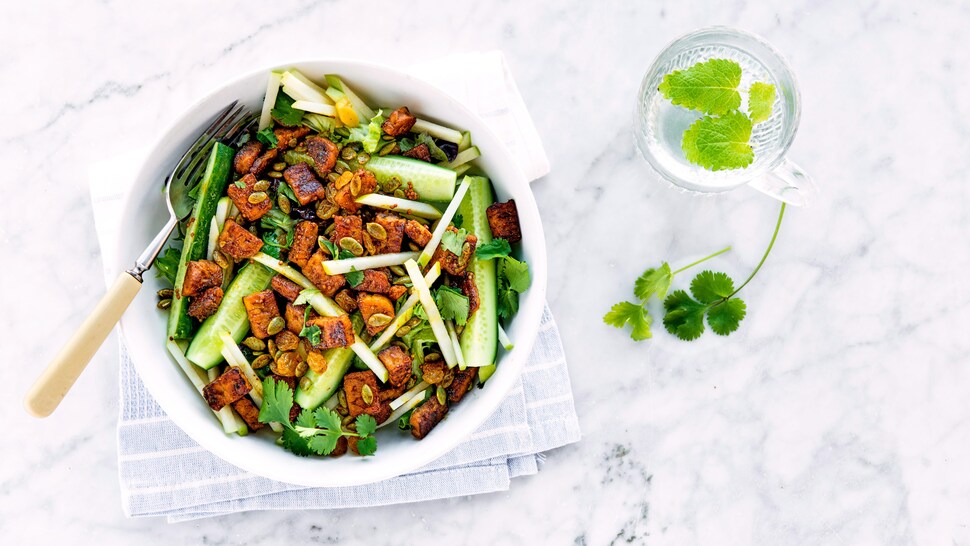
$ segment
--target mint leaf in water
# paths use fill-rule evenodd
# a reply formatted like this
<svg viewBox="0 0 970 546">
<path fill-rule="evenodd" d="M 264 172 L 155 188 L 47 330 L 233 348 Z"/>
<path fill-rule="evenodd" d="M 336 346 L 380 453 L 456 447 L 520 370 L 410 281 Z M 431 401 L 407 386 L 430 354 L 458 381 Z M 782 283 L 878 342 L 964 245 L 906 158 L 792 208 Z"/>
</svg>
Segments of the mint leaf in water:
<svg viewBox="0 0 970 546">
<path fill-rule="evenodd" d="M 752 129 L 752 122 L 744 113 L 733 111 L 719 117 L 706 116 L 693 123 L 683 136 L 682 147 L 688 161 L 713 171 L 742 168 L 746 167 L 752 163 L 755 154 L 749 143 Z"/>
<path fill-rule="evenodd" d="M 769 119 L 776 96 L 775 85 L 762 82 L 754 82 L 749 89 L 748 109 L 751 120 L 755 124 L 763 122 Z"/>
<path fill-rule="evenodd" d="M 737 62 L 726 59 L 711 59 L 704 62 L 697 63 L 684 70 L 673 71 L 664 77 L 658 88 L 659 92 L 674 104 L 713 115 L 720 115 L 736 109 L 740 106 L 741 98 L 737 88 L 741 80 L 742 69 Z"/>
</svg>

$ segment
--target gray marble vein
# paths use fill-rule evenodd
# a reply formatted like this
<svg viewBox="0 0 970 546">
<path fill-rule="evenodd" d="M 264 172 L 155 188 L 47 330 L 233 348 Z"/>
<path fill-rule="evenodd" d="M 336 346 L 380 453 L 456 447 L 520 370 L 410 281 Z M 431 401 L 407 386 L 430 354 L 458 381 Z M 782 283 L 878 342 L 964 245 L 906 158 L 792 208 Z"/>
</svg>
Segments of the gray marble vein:
<svg viewBox="0 0 970 546">
<path fill-rule="evenodd" d="M 76 543 L 243 544 L 324 543 L 410 544 L 420 542 L 510 544 L 970 544 L 969 297 L 967 269 L 970 264 L 970 96 L 965 91 L 970 57 L 965 38 L 970 19 L 967 3 L 947 2 L 480 2 L 467 5 L 417 2 L 68 2 L 41 0 L 0 5 L 0 99 L 6 106 L 0 133 L 4 195 L 0 202 L 2 334 L 7 378 L 0 386 L 5 418 L 0 476 L 0 542 L 14 544 Z M 102 293 L 101 269 L 84 174 L 89 163 L 153 138 L 183 108 L 219 83 L 256 67 L 296 58 L 345 55 L 400 65 L 457 51 L 503 48 L 551 158 L 553 173 L 534 185 L 549 244 L 549 301 L 563 332 L 584 440 L 551 453 L 538 475 L 515 480 L 509 492 L 411 505 L 329 512 L 268 512 L 171 525 L 161 520 L 126 520 L 121 512 L 115 451 L 117 352 L 110 340 L 53 419 L 33 421 L 19 407 L 28 385 Z M 733 336 L 683 343 L 661 332 L 639 345 L 599 321 L 611 304 L 627 297 L 639 272 L 665 259 L 680 265 L 730 244 L 735 248 L 711 265 L 743 279 L 761 256 L 777 213 L 776 203 L 748 189 L 706 197 L 685 194 L 657 180 L 631 146 L 634 99 L 641 76 L 664 44 L 687 31 L 713 24 L 738 25 L 765 36 L 789 57 L 802 87 L 803 114 L 791 155 L 817 179 L 823 193 L 814 208 L 789 211 L 774 251 L 759 277 L 742 292 L 750 313 Z"/>
</svg>

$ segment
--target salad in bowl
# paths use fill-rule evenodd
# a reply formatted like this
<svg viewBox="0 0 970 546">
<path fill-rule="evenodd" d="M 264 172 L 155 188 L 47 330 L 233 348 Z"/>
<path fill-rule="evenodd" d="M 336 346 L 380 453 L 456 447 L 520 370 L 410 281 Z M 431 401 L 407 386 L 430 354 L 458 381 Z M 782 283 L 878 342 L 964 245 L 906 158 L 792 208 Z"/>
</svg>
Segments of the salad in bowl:
<svg viewBox="0 0 970 546">
<path fill-rule="evenodd" d="M 479 387 L 487 391 L 505 355 L 530 348 L 535 326 L 519 350 L 505 330 L 534 290 L 535 273 L 521 247 L 535 237 L 520 219 L 516 198 L 499 199 L 482 151 L 467 128 L 432 121 L 403 96 L 371 102 L 339 74 L 321 74 L 293 67 L 269 72 L 259 111 L 248 132 L 232 142 L 213 142 L 205 169 L 193 187 L 194 209 L 155 264 L 158 285 L 156 307 L 164 319 L 164 346 L 187 381 L 182 386 L 208 408 L 210 428 L 230 437 L 263 436 L 295 455 L 312 458 L 375 455 L 391 435 L 395 453 L 403 450 L 401 436 L 411 442 L 432 440 L 452 412 Z M 403 465 L 353 481 L 371 481 L 414 468 L 459 441 L 451 437 Z M 350 482 L 336 478 L 295 479 L 269 470 L 268 476 L 311 485 L 338 485 Z M 488 414 L 484 407 L 462 425 L 467 433 Z M 243 459 L 219 449 L 216 453 L 237 464 Z M 502 391 L 489 398 L 492 410 L 501 399 Z M 190 433 L 201 431 L 197 411 Z M 532 302 L 530 322 L 537 324 L 536 307 Z M 527 211 L 538 220 L 529 194 Z M 504 378 L 502 388 L 507 390 L 514 378 Z"/>
</svg>

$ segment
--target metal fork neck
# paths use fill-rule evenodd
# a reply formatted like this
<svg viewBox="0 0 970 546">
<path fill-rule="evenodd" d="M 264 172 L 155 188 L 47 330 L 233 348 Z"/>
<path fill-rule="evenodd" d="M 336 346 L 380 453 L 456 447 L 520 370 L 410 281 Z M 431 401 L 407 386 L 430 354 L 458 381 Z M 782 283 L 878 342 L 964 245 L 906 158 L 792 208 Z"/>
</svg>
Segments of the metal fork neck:
<svg viewBox="0 0 970 546">
<path fill-rule="evenodd" d="M 174 214 L 169 217 L 167 222 L 160 232 L 156 235 L 143 252 L 136 260 L 135 265 L 126 271 L 140 282 L 144 282 L 142 276 L 144 272 L 148 270 L 161 251 L 164 245 L 176 227 L 177 219 Z"/>
</svg>

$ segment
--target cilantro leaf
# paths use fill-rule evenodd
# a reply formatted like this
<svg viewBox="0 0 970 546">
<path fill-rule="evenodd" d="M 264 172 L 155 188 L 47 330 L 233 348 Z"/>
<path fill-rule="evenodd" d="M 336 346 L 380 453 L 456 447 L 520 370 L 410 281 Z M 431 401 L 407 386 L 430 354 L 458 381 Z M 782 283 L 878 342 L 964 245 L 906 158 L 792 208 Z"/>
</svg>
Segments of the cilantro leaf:
<svg viewBox="0 0 970 546">
<path fill-rule="evenodd" d="M 714 272 L 709 270 L 705 270 L 697 275 L 692 281 L 690 286 L 690 290 L 695 299 L 702 303 L 711 304 L 719 300 L 727 298 L 733 294 L 734 290 L 734 282 L 728 275 L 722 272 Z"/>
<path fill-rule="evenodd" d="M 751 120 L 742 112 L 733 111 L 719 117 L 706 116 L 694 122 L 683 134 L 682 148 L 688 161 L 712 171 L 743 168 L 751 164 L 754 154 L 749 142 L 751 136 L 752 126 Z"/>
<path fill-rule="evenodd" d="M 467 231 L 463 229 L 460 229 L 456 232 L 449 230 L 445 231 L 441 239 L 440 243 L 443 248 L 460 257 L 462 251 L 462 247 L 468 235 Z"/>
<path fill-rule="evenodd" d="M 363 414 L 358 416 L 355 422 L 356 424 L 357 433 L 362 436 L 367 436 L 371 435 L 376 431 L 377 423 L 375 419 L 371 415 Z"/>
<path fill-rule="evenodd" d="M 273 378 L 269 377 L 263 380 L 263 404 L 260 409 L 258 417 L 261 422 L 265 423 L 274 422 L 289 423 L 289 416 L 293 403 L 293 390 L 285 383 L 281 381 L 277 381 Z"/>
<path fill-rule="evenodd" d="M 271 118 L 281 125 L 289 127 L 297 126 L 301 123 L 304 113 L 303 111 L 293 108 L 292 104 L 296 101 L 284 93 L 278 93 L 274 107 L 271 111 Z M 277 146 L 274 143 L 273 147 Z"/>
<path fill-rule="evenodd" d="M 314 453 L 310 446 L 310 440 L 302 436 L 293 428 L 289 426 L 285 426 L 282 433 L 282 446 L 296 455 L 306 457 Z"/>
<path fill-rule="evenodd" d="M 453 320 L 459 325 L 465 325 L 469 314 L 470 308 L 469 298 L 460 291 L 447 286 L 442 286 L 436 290 L 435 297 L 435 301 L 440 312 L 442 319 L 447 320 Z"/>
<path fill-rule="evenodd" d="M 459 213 L 456 213 L 453 217 L 452 224 L 456 229 L 460 229 L 462 227 L 463 223 L 463 215 Z"/>
<path fill-rule="evenodd" d="M 308 305 L 304 311 L 303 327 L 297 336 L 306 338 L 310 343 L 312 345 L 319 345 L 322 332 L 318 325 L 308 325 L 309 317 L 312 307 Z M 301 291 L 301 296 L 303 295 Z"/>
<path fill-rule="evenodd" d="M 707 320 L 708 324 L 715 333 L 719 335 L 727 335 L 738 329 L 740 321 L 746 316 L 746 305 L 743 300 L 736 298 L 732 298 L 722 302 L 711 306 L 707 315 Z"/>
<path fill-rule="evenodd" d="M 365 277 L 364 273 L 355 269 L 357 268 L 352 268 L 352 270 L 344 275 L 344 276 L 348 283 L 352 287 L 356 287 L 362 283 Z"/>
<path fill-rule="evenodd" d="M 318 243 L 328 251 L 333 259 L 339 259 L 340 252 L 334 243 L 327 239 L 322 237 L 318 238 Z"/>
<path fill-rule="evenodd" d="M 304 407 L 298 415 L 295 421 L 295 426 L 305 428 L 312 429 L 316 428 L 316 423 L 314 418 L 313 411 Z"/>
<path fill-rule="evenodd" d="M 742 70 L 738 63 L 727 59 L 711 59 L 704 62 L 697 63 L 687 69 L 674 71 L 664 77 L 658 88 L 662 95 L 671 100 L 673 104 L 713 115 L 721 115 L 740 107 L 741 98 L 737 88 L 740 83 Z"/>
<path fill-rule="evenodd" d="M 365 456 L 369 456 L 374 455 L 377 449 L 377 444 L 376 439 L 372 436 L 368 436 L 357 441 L 357 449 L 360 455 Z"/>
<path fill-rule="evenodd" d="M 498 295 L 497 299 L 499 316 L 505 319 L 511 319 L 518 311 L 518 293 L 510 288 L 507 281 L 500 279 L 498 285 Z"/>
<path fill-rule="evenodd" d="M 475 255 L 477 259 L 487 260 L 497 257 L 504 257 L 510 255 L 511 249 L 509 242 L 505 239 L 501 238 L 496 238 L 491 241 L 477 246 Z"/>
<path fill-rule="evenodd" d="M 303 289 L 296 298 L 293 303 L 295 305 L 300 305 L 307 304 L 313 296 L 321 294 L 321 291 L 318 289 Z"/>
<path fill-rule="evenodd" d="M 256 137 L 258 141 L 263 143 L 267 145 L 271 149 L 275 149 L 278 145 L 278 140 L 273 131 L 271 127 L 267 127 L 256 133 Z M 243 188 L 246 186 L 243 184 Z M 237 184 L 238 187 L 238 181 Z"/>
<path fill-rule="evenodd" d="M 673 276 L 668 262 L 663 262 L 659 268 L 653 268 L 647 269 L 635 282 L 634 293 L 638 299 L 647 300 L 654 294 L 659 298 L 663 299 L 666 295 L 672 282 Z"/>
<path fill-rule="evenodd" d="M 315 435 L 308 440 L 309 448 L 319 455 L 329 455 L 335 449 L 339 439 L 343 435 L 339 432 L 326 431 L 321 434 Z"/>
<path fill-rule="evenodd" d="M 698 338 L 704 332 L 704 325 L 703 320 L 706 306 L 694 300 L 684 290 L 677 290 L 668 296 L 664 301 L 665 315 L 663 321 L 666 330 L 683 340 L 688 341 Z"/>
<path fill-rule="evenodd" d="M 776 90 L 774 85 L 762 82 L 755 82 L 749 87 L 748 110 L 751 119 L 754 124 L 760 123 L 769 119 L 776 96 Z"/>
<path fill-rule="evenodd" d="M 341 416 L 334 411 L 322 406 L 313 411 L 313 416 L 317 427 L 323 429 L 341 432 Z"/>
<path fill-rule="evenodd" d="M 163 277 L 170 282 L 174 286 L 180 259 L 181 252 L 175 248 L 169 247 L 155 259 L 154 266 L 156 270 L 156 277 Z"/>
<path fill-rule="evenodd" d="M 505 257 L 502 269 L 502 276 L 506 278 L 511 289 L 517 292 L 521 293 L 528 289 L 531 283 L 528 265 L 526 262 L 520 261 L 510 257 Z"/>
<path fill-rule="evenodd" d="M 653 337 L 650 328 L 652 319 L 643 306 L 628 302 L 621 302 L 614 305 L 608 313 L 603 318 L 604 322 L 618 328 L 622 328 L 627 324 L 632 325 L 631 338 L 637 341 L 639 341 Z"/>
</svg>

